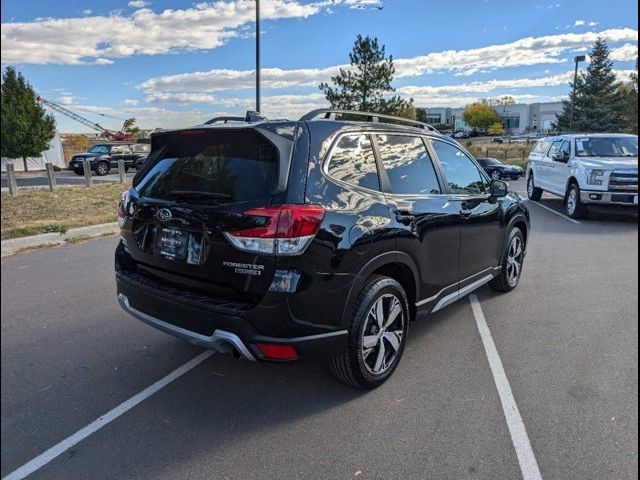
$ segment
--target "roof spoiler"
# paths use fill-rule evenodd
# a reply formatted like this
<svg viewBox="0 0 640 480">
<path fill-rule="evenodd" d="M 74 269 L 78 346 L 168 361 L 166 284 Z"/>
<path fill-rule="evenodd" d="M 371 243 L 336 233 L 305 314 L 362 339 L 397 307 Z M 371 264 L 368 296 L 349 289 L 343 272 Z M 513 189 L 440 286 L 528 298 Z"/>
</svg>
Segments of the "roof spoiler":
<svg viewBox="0 0 640 480">
<path fill-rule="evenodd" d="M 230 122 L 243 123 L 248 123 L 248 124 L 261 122 L 268 121 L 267 117 L 258 112 L 249 110 L 244 117 L 224 116 L 216 117 L 205 122 L 205 125 L 210 125 L 218 123 L 222 123 L 225 124 Z"/>
</svg>

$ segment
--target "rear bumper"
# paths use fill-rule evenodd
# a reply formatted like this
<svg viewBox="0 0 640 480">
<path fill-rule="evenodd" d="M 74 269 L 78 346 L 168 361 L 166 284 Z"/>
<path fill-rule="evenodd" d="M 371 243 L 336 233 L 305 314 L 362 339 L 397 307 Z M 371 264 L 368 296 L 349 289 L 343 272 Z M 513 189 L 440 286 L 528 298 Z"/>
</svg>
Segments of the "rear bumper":
<svg viewBox="0 0 640 480">
<path fill-rule="evenodd" d="M 288 320 L 282 318 L 288 310 L 272 307 L 268 308 L 236 309 L 221 305 L 216 309 L 200 301 L 169 294 L 165 291 L 158 291 L 127 279 L 127 275 L 118 272 L 116 276 L 118 300 L 123 309 L 137 319 L 164 332 L 187 341 L 200 347 L 226 353 L 235 351 L 243 358 L 254 361 L 273 361 L 265 357 L 256 346 L 259 343 L 293 346 L 301 359 L 312 359 L 325 358 L 341 351 L 347 345 L 348 331 L 344 330 L 327 332 L 318 334 L 316 329 L 308 335 L 291 337 L 277 337 L 266 335 L 256 330 L 249 319 L 253 315 L 260 315 L 262 321 L 267 316 L 273 315 L 273 321 L 280 323 Z"/>
<path fill-rule="evenodd" d="M 590 191 L 581 191 L 581 201 L 583 204 L 598 205 L 606 206 L 607 205 L 638 207 L 638 192 L 620 192 L 610 191 L 606 192 L 600 191 Z"/>
</svg>

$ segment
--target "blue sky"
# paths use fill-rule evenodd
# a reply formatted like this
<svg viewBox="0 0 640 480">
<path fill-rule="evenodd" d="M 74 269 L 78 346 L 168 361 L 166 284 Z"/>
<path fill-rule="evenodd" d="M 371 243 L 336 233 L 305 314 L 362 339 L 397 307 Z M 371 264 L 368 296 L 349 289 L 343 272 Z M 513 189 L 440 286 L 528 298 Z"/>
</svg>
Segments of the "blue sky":
<svg viewBox="0 0 640 480">
<path fill-rule="evenodd" d="M 377 36 L 396 60 L 397 73 L 394 85 L 401 95 L 414 98 L 416 106 L 462 106 L 480 98 L 514 95 L 519 102 L 552 101 L 566 94 L 573 56 L 587 48 L 599 33 L 608 39 L 621 78 L 625 79 L 637 59 L 638 3 L 630 0 L 588 1 L 549 0 L 262 0 L 263 17 L 264 112 L 269 116 L 295 118 L 309 109 L 325 105 L 316 84 L 329 78 L 346 60 L 357 33 Z M 121 118 L 135 116 L 143 128 L 187 126 L 223 113 L 238 114 L 253 106 L 254 43 L 253 0 L 220 0 L 209 2 L 123 0 L 84 1 L 2 0 L 2 65 L 13 65 L 23 72 L 42 96 L 61 102 L 110 128 L 119 128 Z M 57 117 L 61 132 L 87 131 L 86 127 L 63 117 Z"/>
</svg>

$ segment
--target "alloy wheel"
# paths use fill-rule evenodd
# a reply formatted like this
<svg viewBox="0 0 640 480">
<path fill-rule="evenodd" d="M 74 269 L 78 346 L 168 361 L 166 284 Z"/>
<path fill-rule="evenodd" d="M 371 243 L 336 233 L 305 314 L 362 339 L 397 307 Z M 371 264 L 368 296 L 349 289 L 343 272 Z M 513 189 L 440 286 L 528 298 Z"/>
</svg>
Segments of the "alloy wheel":
<svg viewBox="0 0 640 480">
<path fill-rule="evenodd" d="M 523 242 L 521 238 L 516 235 L 512 240 L 508 250 L 507 261 L 507 280 L 512 288 L 518 283 L 522 268 L 524 255 Z"/>
<path fill-rule="evenodd" d="M 496 170 L 494 170 L 491 176 L 493 180 L 500 180 L 502 176 L 500 172 Z"/>
<path fill-rule="evenodd" d="M 395 295 L 385 294 L 376 300 L 368 313 L 363 331 L 361 353 L 365 366 L 369 372 L 375 375 L 381 375 L 392 367 L 401 349 L 405 324 L 405 316 L 401 301 Z"/>
<path fill-rule="evenodd" d="M 570 189 L 567 199 L 567 212 L 570 216 L 574 215 L 577 209 L 578 201 L 578 193 L 574 186 L 573 188 Z"/>
</svg>

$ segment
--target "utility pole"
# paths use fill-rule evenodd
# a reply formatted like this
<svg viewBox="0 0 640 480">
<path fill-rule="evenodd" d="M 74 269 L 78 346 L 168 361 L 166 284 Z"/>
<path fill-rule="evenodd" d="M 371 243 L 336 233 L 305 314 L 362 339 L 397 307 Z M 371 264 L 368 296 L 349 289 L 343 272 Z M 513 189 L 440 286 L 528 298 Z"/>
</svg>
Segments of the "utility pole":
<svg viewBox="0 0 640 480">
<path fill-rule="evenodd" d="M 570 132 L 573 132 L 574 116 L 575 105 L 576 95 L 576 87 L 578 75 L 578 71 L 579 63 L 586 60 L 586 56 L 577 56 L 574 58 L 575 66 L 574 79 L 572 93 L 571 109 L 570 118 L 570 124 L 569 128 Z"/>
<path fill-rule="evenodd" d="M 260 82 L 260 41 L 260 0 L 256 0 L 256 110 L 259 114 L 261 110 Z"/>
</svg>

